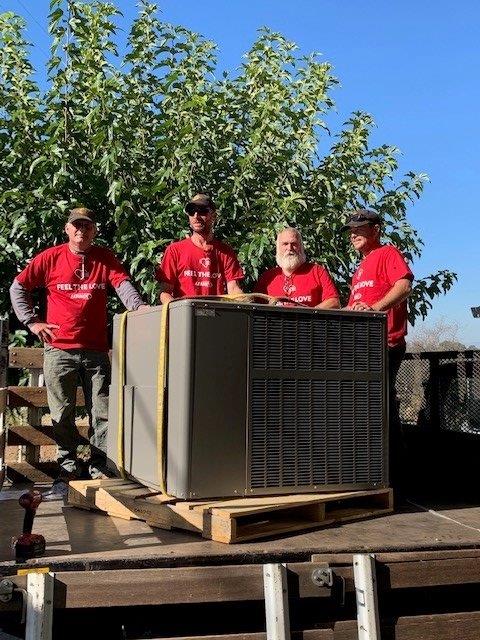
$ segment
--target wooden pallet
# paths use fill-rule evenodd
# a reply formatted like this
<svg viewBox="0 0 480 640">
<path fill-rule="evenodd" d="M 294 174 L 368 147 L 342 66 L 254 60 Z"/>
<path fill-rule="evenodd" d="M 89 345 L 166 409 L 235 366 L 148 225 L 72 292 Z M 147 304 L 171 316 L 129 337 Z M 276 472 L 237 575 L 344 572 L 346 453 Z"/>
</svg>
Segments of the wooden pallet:
<svg viewBox="0 0 480 640">
<path fill-rule="evenodd" d="M 389 513 L 394 509 L 391 489 L 323 494 L 309 494 L 244 498 L 223 500 L 197 501 L 181 501 L 150 490 L 141 484 L 128 480 L 110 479 L 104 480 L 74 481 L 70 483 L 68 503 L 79 508 L 100 510 L 114 517 L 143 520 L 151 526 L 166 529 L 176 528 L 200 533 L 205 538 L 226 543 L 240 542 L 351 521 Z"/>
</svg>

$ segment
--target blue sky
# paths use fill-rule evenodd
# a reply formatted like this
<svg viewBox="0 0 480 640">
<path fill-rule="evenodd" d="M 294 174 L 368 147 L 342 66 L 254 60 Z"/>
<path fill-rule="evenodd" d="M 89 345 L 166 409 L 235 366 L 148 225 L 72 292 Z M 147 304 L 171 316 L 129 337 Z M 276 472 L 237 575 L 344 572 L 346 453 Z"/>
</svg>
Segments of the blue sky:
<svg viewBox="0 0 480 640">
<path fill-rule="evenodd" d="M 164 0 L 159 3 L 165 21 L 184 25 L 215 41 L 219 45 L 220 68 L 235 70 L 256 36 L 256 30 L 265 25 L 283 34 L 298 44 L 302 53 L 318 51 L 332 64 L 341 84 L 334 92 L 337 112 L 328 119 L 334 133 L 353 110 L 364 110 L 372 114 L 378 126 L 371 142 L 395 144 L 401 149 L 400 167 L 402 171 L 412 170 L 426 172 L 431 179 L 420 201 L 410 208 L 409 218 L 425 242 L 422 258 L 414 264 L 415 275 L 424 276 L 439 268 L 447 268 L 458 272 L 459 280 L 450 293 L 436 300 L 427 321 L 429 325 L 441 318 L 459 325 L 459 338 L 468 344 L 480 344 L 480 321 L 471 317 L 470 306 L 480 305 L 480 292 L 477 285 L 480 259 L 477 235 L 480 226 L 477 221 L 480 166 L 479 142 L 480 138 L 480 56 L 478 46 L 480 39 L 480 3 L 476 0 L 421 2 L 414 0 L 391 1 L 381 0 Z M 27 35 L 33 45 L 33 62 L 39 70 L 44 66 L 49 46 L 47 27 L 48 0 L 0 0 L 0 10 L 12 10 L 24 16 L 29 24 Z M 124 14 L 121 24 L 127 27 L 136 11 L 134 0 L 117 0 L 116 4 Z"/>
</svg>

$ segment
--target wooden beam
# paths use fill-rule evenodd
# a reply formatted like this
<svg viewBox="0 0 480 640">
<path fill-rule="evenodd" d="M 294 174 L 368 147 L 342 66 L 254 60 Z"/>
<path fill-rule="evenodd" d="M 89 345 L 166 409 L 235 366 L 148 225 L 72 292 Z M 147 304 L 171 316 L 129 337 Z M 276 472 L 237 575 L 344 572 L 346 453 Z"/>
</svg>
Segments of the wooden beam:
<svg viewBox="0 0 480 640">
<path fill-rule="evenodd" d="M 10 347 L 8 351 L 8 367 L 18 369 L 43 369 L 44 349 L 40 347 Z M 109 354 L 111 359 L 111 351 Z"/>
<path fill-rule="evenodd" d="M 231 602 L 249 600 L 264 601 L 263 567 L 260 563 L 255 565 L 235 565 L 219 566 L 121 570 L 56 572 L 55 607 L 62 608 L 85 608 L 98 606 L 98 593 L 102 593 L 102 606 L 109 607 L 216 602 Z M 311 579 L 312 572 L 318 565 L 310 562 L 287 564 L 288 579 L 298 597 L 330 597 L 331 593 L 330 588 L 316 586 Z M 342 568 L 341 571 L 346 580 L 347 590 L 353 591 L 353 568 Z M 23 588 L 23 576 L 12 576 L 12 580 L 19 588 Z"/>
<path fill-rule="evenodd" d="M 480 558 L 480 549 L 477 548 L 465 549 L 444 549 L 424 551 L 401 551 L 393 552 L 375 553 L 376 559 L 378 563 L 416 562 L 427 560 L 438 560 L 467 558 L 476 559 Z M 311 562 L 318 562 L 327 563 L 333 566 L 348 565 L 352 564 L 353 558 L 353 554 L 349 553 L 327 553 L 312 555 Z"/>
<path fill-rule="evenodd" d="M 56 445 L 53 435 L 53 427 L 50 425 L 26 425 L 11 425 L 8 429 L 8 433 L 7 444 L 11 446 L 30 444 L 36 446 Z M 81 425 L 77 427 L 81 438 L 87 442 L 89 425 Z"/>
<path fill-rule="evenodd" d="M 401 617 L 394 621 L 385 621 L 382 627 L 386 638 L 394 638 L 398 640 L 459 640 L 477 640 L 480 636 L 480 612 L 467 612 L 465 613 L 455 613 Z M 292 640 L 358 640 L 356 621 L 347 620 L 343 621 L 332 622 L 331 628 L 297 631 L 292 633 Z M 252 633 L 229 634 L 201 636 L 201 640 L 266 640 L 266 633 Z M 188 636 L 163 638 L 162 640 L 194 640 L 193 636 Z"/>
<path fill-rule="evenodd" d="M 53 462 L 39 462 L 35 463 L 19 462 L 8 463 L 7 468 L 7 476 L 13 483 L 18 484 L 27 482 L 38 483 L 50 483 L 58 476 L 59 470 L 58 463 L 51 461 Z"/>
<path fill-rule="evenodd" d="M 308 630 L 292 632 L 291 635 L 292 640 L 335 640 L 334 632 L 332 628 Z M 263 632 L 256 633 L 227 634 L 203 636 L 199 637 L 199 640 L 267 640 L 267 635 Z M 190 636 L 178 638 L 179 637 L 162 639 L 158 638 L 154 640 L 194 640 L 194 637 Z M 352 640 L 354 637 L 352 634 Z"/>
<path fill-rule="evenodd" d="M 26 347 L 9 347 L 9 359 L 8 366 L 12 368 L 43 369 L 44 348 Z"/>
<path fill-rule="evenodd" d="M 431 560 L 422 561 L 417 563 L 406 562 L 379 564 L 377 573 L 379 590 L 392 589 L 399 589 L 470 584 L 480 583 L 480 563 L 477 558 L 474 562 L 471 558 L 452 558 L 454 559 Z"/>
<path fill-rule="evenodd" d="M 8 406 L 12 408 L 23 407 L 48 407 L 47 392 L 45 387 L 8 386 Z M 81 388 L 77 388 L 77 406 L 84 406 L 85 402 L 83 392 Z"/>
</svg>

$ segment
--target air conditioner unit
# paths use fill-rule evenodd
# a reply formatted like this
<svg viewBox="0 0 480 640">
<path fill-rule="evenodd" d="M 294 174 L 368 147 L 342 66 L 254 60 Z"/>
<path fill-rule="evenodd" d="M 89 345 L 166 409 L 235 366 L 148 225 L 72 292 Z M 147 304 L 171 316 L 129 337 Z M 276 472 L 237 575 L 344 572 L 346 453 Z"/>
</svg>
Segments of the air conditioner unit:
<svg viewBox="0 0 480 640">
<path fill-rule="evenodd" d="M 173 302 L 169 307 L 167 412 L 164 416 L 166 483 L 167 493 L 185 499 L 378 488 L 388 486 L 387 451 L 386 319 L 383 313 L 334 311 L 190 299 Z M 115 317 L 108 441 L 108 458 L 118 466 L 121 440 L 125 472 L 150 487 L 160 487 L 157 441 L 160 426 L 158 376 L 162 306 L 128 314 L 124 343 L 120 345 L 120 316 Z M 124 380 L 119 390 L 119 356 L 124 353 Z"/>
</svg>

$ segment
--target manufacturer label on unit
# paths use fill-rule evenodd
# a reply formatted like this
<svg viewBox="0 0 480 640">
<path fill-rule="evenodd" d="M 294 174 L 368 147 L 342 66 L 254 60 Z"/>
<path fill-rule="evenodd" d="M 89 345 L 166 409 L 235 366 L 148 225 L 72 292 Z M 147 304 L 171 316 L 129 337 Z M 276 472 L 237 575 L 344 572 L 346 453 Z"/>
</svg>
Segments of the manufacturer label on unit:
<svg viewBox="0 0 480 640">
<path fill-rule="evenodd" d="M 211 309 L 195 309 L 195 316 L 211 317 L 215 317 L 217 315 L 216 314 L 215 310 Z"/>
</svg>

